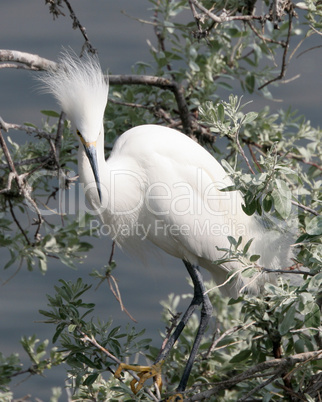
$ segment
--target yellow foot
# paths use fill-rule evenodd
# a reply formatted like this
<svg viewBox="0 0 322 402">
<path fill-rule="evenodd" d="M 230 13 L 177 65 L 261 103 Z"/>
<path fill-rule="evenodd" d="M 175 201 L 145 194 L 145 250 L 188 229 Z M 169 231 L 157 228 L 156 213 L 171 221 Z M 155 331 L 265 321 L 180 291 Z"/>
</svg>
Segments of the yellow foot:
<svg viewBox="0 0 322 402">
<path fill-rule="evenodd" d="M 142 388 L 146 380 L 153 377 L 153 379 L 160 391 L 162 387 L 161 368 L 164 362 L 162 361 L 158 363 L 150 366 L 139 366 L 129 365 L 121 362 L 114 374 L 115 378 L 120 378 L 122 370 L 130 370 L 134 371 L 138 373 L 139 380 L 133 379 L 130 384 L 132 392 L 136 395 L 141 388 Z"/>
<path fill-rule="evenodd" d="M 173 395 L 166 399 L 166 402 L 183 402 L 184 400 L 183 395 L 181 394 L 177 394 Z"/>
</svg>

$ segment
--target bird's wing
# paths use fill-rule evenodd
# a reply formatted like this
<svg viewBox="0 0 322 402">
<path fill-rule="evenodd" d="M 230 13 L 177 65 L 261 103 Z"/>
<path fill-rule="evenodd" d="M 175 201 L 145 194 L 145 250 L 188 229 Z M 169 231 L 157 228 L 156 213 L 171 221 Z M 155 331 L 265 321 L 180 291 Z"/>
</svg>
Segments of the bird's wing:
<svg viewBox="0 0 322 402">
<path fill-rule="evenodd" d="M 258 261 L 265 266 L 269 266 L 269 262 L 276 253 L 265 241 L 261 227 L 253 216 L 249 217 L 243 211 L 241 206 L 243 201 L 239 191 L 220 191 L 232 184 L 221 165 L 202 147 L 181 133 L 164 127 L 147 125 L 136 127 L 123 134 L 114 147 L 110 162 L 116 171 L 121 170 L 129 172 L 118 183 L 120 190 L 117 194 L 116 204 L 124 204 L 134 206 L 133 211 L 118 217 L 120 224 L 130 227 L 135 224 L 134 231 L 127 237 L 119 237 L 119 243 L 123 243 L 126 248 L 137 250 L 145 249 L 143 240 L 147 240 L 171 255 L 202 266 L 210 271 L 218 285 L 226 281 L 227 273 L 239 267 L 236 262 L 217 263 L 226 253 L 221 249 L 230 248 L 229 236 L 236 238 L 243 237 L 243 246 L 250 238 L 255 238 L 250 250 L 253 254 L 260 254 L 267 249 L 267 258 Z M 235 298 L 243 282 L 240 276 L 235 283 L 226 285 L 226 293 Z M 285 243 L 278 239 L 281 248 Z"/>
<path fill-rule="evenodd" d="M 121 139 L 115 148 L 115 159 L 123 158 L 122 165 L 131 166 L 132 171 L 144 178 L 145 188 L 145 199 L 137 218 L 145 227 L 148 232 L 147 238 L 163 250 L 177 257 L 190 260 L 200 258 L 213 261 L 222 255 L 216 248 L 230 247 L 226 236 L 232 236 L 236 238 L 245 233 L 248 218 L 241 209 L 242 198 L 238 192 L 223 192 L 219 190 L 231 185 L 231 181 L 221 166 L 206 150 L 186 136 L 176 131 L 162 127 L 149 125 L 137 127 L 122 135 Z"/>
</svg>

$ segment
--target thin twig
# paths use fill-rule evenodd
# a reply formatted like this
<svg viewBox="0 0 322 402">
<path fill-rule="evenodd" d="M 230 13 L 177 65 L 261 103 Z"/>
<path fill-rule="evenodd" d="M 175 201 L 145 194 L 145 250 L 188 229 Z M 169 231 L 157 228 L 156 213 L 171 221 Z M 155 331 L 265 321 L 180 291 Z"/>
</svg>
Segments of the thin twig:
<svg viewBox="0 0 322 402">
<path fill-rule="evenodd" d="M 260 172 L 262 172 L 263 171 L 261 166 L 258 161 L 254 152 L 250 143 L 247 144 L 247 145 L 253 160 Z"/>
<path fill-rule="evenodd" d="M 83 338 L 82 337 L 83 342 L 88 342 L 102 352 L 112 360 L 116 363 L 120 365 L 122 362 L 105 348 L 97 342 L 95 338 L 93 336 L 89 336 L 83 331 L 78 327 L 77 326 L 77 331 L 81 334 Z M 152 393 L 148 388 L 144 388 L 144 389 L 154 401 L 158 401 L 158 400 Z M 138 381 L 139 381 L 139 377 L 131 371 L 128 371 L 131 376 Z"/>
<path fill-rule="evenodd" d="M 124 311 L 129 317 L 132 321 L 137 322 L 134 318 L 128 311 L 124 306 L 122 300 L 121 294 L 116 280 L 113 275 L 109 274 L 108 273 L 107 279 L 110 289 L 118 302 L 119 302 L 121 310 L 122 311 Z M 111 282 L 112 279 L 113 285 Z"/>
<path fill-rule="evenodd" d="M 109 259 L 108 264 L 110 267 L 113 261 L 113 258 L 115 250 L 115 249 L 116 244 L 114 240 L 112 243 L 110 256 Z"/>
<path fill-rule="evenodd" d="M 29 202 L 31 209 L 34 209 L 34 212 L 37 214 L 38 218 L 35 223 L 38 225 L 34 236 L 37 241 L 41 225 L 43 220 L 42 216 L 35 201 L 34 201 L 30 195 L 31 188 L 24 182 L 25 178 L 29 174 L 23 174 L 19 175 L 16 169 L 2 134 L 0 129 L 0 144 L 2 148 L 9 167 L 11 173 L 11 177 L 15 179 L 19 192 L 23 195 L 27 202 Z M 8 185 L 12 184 L 9 180 Z M 9 191 L 11 188 L 6 189 Z"/>
<path fill-rule="evenodd" d="M 176 82 L 166 78 L 162 77 L 151 76 L 141 75 L 110 75 L 109 78 L 109 83 L 112 85 L 146 85 L 158 87 L 163 89 L 172 91 L 175 97 L 178 106 L 178 110 L 182 123 L 183 127 L 183 131 L 188 135 L 192 135 L 192 125 L 191 116 L 187 104 L 185 97 L 185 92 L 183 87 Z"/>
<path fill-rule="evenodd" d="M 291 200 L 291 203 L 296 206 L 316 216 L 319 216 L 319 213 L 311 208 L 304 205 L 300 203 L 293 200 Z"/>
<path fill-rule="evenodd" d="M 305 160 L 305 158 L 303 158 L 303 156 L 295 154 L 290 152 L 286 153 L 281 151 L 277 151 L 277 154 L 286 158 L 290 159 L 294 159 L 299 161 L 303 163 L 314 167 L 322 171 L 322 166 L 314 162 Z M 262 145 L 258 143 L 252 141 L 248 139 L 243 139 L 243 141 L 247 144 L 249 144 L 256 147 L 262 154 L 263 155 L 265 155 L 265 152 L 263 152 L 263 149 L 265 149 L 266 145 Z"/>
<path fill-rule="evenodd" d="M 102 277 L 95 290 L 97 290 L 106 279 L 107 281 L 110 289 L 112 293 L 120 305 L 121 311 L 124 311 L 129 317 L 129 318 L 135 322 L 137 322 L 124 306 L 123 303 L 121 295 L 117 282 L 116 278 L 111 274 L 111 270 L 110 268 L 113 262 L 113 258 L 116 244 L 113 240 L 112 244 L 111 251 L 108 263 L 108 266 L 104 277 Z"/>
<path fill-rule="evenodd" d="M 296 270 L 291 270 L 275 269 L 263 268 L 261 269 L 265 272 L 277 273 L 290 274 L 299 274 L 311 276 L 315 276 L 316 275 L 308 271 Z"/>
<path fill-rule="evenodd" d="M 114 99 L 109 99 L 108 102 L 111 103 L 118 105 L 123 106 L 134 108 L 150 110 L 153 110 L 154 107 L 153 106 L 149 106 L 135 103 L 127 102 L 118 101 Z"/>
<path fill-rule="evenodd" d="M 39 129 L 35 127 L 22 124 L 9 123 L 5 122 L 0 116 L 0 128 L 1 128 L 7 132 L 11 129 L 13 130 L 17 130 L 26 132 L 28 134 L 35 134 L 41 138 L 51 139 L 54 140 L 55 136 L 43 130 L 39 130 Z"/>
<path fill-rule="evenodd" d="M 207 359 L 209 358 L 211 353 L 215 350 L 218 343 L 223 339 L 229 335 L 234 334 L 232 333 L 237 332 L 242 329 L 244 330 L 248 327 L 254 324 L 255 323 L 253 320 L 253 322 L 245 324 L 246 325 L 239 325 L 229 329 L 223 332 L 217 339 L 216 334 L 217 333 L 214 334 L 212 342 L 208 350 L 203 357 L 203 359 Z M 227 346 L 226 344 L 225 347 Z"/>
<path fill-rule="evenodd" d="M 64 121 L 66 118 L 66 114 L 63 112 L 61 112 L 58 122 L 57 130 L 55 140 L 55 146 L 57 153 L 57 157 L 59 158 L 62 141 L 64 126 Z"/>
<path fill-rule="evenodd" d="M 249 26 L 256 36 L 265 43 L 271 43 L 279 45 L 284 48 L 287 46 L 287 43 L 283 41 L 280 41 L 276 40 L 266 37 L 259 33 L 250 21 L 247 21 L 248 26 Z"/>
<path fill-rule="evenodd" d="M 164 54 L 166 52 L 165 43 L 165 39 L 160 30 L 159 31 L 158 14 L 158 7 L 155 7 L 154 18 L 154 32 L 157 38 L 160 48 Z M 173 73 L 172 72 L 172 68 L 168 61 L 166 65 L 166 66 L 171 76 L 173 81 L 175 81 L 175 77 Z M 158 3 L 160 3 L 160 0 L 158 0 Z"/>
<path fill-rule="evenodd" d="M 51 154 L 50 156 L 38 157 L 15 162 L 15 166 L 24 166 L 34 164 L 46 164 L 52 159 Z M 7 169 L 9 165 L 5 164 L 0 164 L 0 169 Z"/>
<path fill-rule="evenodd" d="M 12 280 L 20 271 L 22 267 L 23 260 L 24 259 L 20 257 L 20 260 L 19 265 L 15 272 L 7 279 L 3 282 L 2 283 L 1 285 L 4 286 Z"/>
<path fill-rule="evenodd" d="M 75 13 L 71 5 L 68 0 L 63 0 L 65 3 L 69 11 L 71 19 L 73 20 L 73 29 L 79 28 L 85 40 L 85 43 L 83 49 L 83 51 L 85 46 L 89 52 L 93 54 L 97 54 L 97 50 L 91 44 L 85 28 L 80 22 Z"/>
<path fill-rule="evenodd" d="M 282 60 L 281 72 L 278 76 L 268 81 L 259 87 L 258 88 L 259 91 L 268 85 L 276 81 L 283 79 L 285 75 L 286 71 L 286 59 L 289 47 L 290 40 L 292 31 L 292 26 L 293 26 L 292 22 L 293 18 L 293 12 L 291 9 L 288 14 L 289 14 L 289 23 L 287 37 L 285 44 Z"/>
<path fill-rule="evenodd" d="M 198 29 L 198 31 L 192 31 L 193 36 L 199 41 L 204 38 L 208 46 L 211 46 L 210 41 L 209 43 L 208 37 L 210 32 L 217 24 L 214 20 L 206 29 L 202 29 L 201 25 L 204 21 L 204 16 L 200 14 L 197 13 L 195 6 L 192 2 L 193 1 L 189 0 L 189 4 Z"/>
<path fill-rule="evenodd" d="M 280 376 L 283 369 L 282 369 L 280 370 L 279 370 L 273 375 L 265 381 L 262 382 L 255 387 L 251 389 L 248 393 L 241 398 L 240 398 L 236 401 L 239 402 L 247 401 L 250 396 L 256 393 L 256 392 L 270 384 L 270 383 L 274 381 Z"/>
<path fill-rule="evenodd" d="M 301 155 L 297 155 L 293 153 L 289 153 L 285 155 L 286 158 L 293 159 L 297 160 L 303 163 L 314 167 L 321 171 L 322 171 L 322 166 L 314 162 L 305 160 Z"/>
<path fill-rule="evenodd" d="M 174 314 L 169 310 L 168 310 L 171 316 L 170 320 L 169 320 L 171 325 L 169 326 L 171 327 L 166 327 L 166 334 L 160 349 L 159 354 L 161 354 L 161 353 L 164 349 L 171 336 L 172 331 L 177 327 L 178 321 L 182 313 L 181 312 Z"/>
<path fill-rule="evenodd" d="M 248 21 L 255 20 L 264 21 L 270 17 L 268 16 L 258 16 L 251 14 L 253 15 L 229 15 L 229 13 L 225 10 L 223 10 L 221 14 L 218 16 L 214 14 L 200 3 L 196 0 L 191 0 L 189 1 L 197 7 L 197 8 L 203 12 L 216 23 L 221 23 L 239 20 L 242 21 Z"/>
<path fill-rule="evenodd" d="M 239 141 L 239 130 L 237 130 L 236 135 L 236 143 L 240 152 L 246 163 L 248 167 L 251 172 L 251 173 L 255 175 L 255 173 L 251 166 L 247 157 Z"/>
<path fill-rule="evenodd" d="M 25 239 L 27 244 L 28 244 L 30 247 L 31 243 L 25 232 L 16 216 L 14 212 L 12 203 L 10 198 L 8 198 L 9 207 L 11 215 L 14 221 Z"/>
</svg>

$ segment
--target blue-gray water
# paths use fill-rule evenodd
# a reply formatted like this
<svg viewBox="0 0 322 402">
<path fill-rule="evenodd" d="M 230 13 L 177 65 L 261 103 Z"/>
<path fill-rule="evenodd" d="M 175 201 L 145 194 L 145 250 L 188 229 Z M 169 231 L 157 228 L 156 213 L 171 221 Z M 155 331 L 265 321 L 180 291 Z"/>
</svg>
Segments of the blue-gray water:
<svg viewBox="0 0 322 402">
<path fill-rule="evenodd" d="M 44 276 L 37 271 L 29 273 L 24 266 L 19 273 L 4 286 L 0 286 L 0 350 L 7 355 L 18 351 L 26 362 L 22 348 L 17 349 L 17 345 L 22 335 L 30 336 L 36 332 L 41 340 L 53 337 L 53 326 L 35 322 L 42 320 L 37 309 L 46 309 L 46 294 L 53 294 L 53 286 L 57 284 L 58 279 L 75 280 L 80 276 L 87 282 L 93 281 L 87 274 L 105 264 L 109 254 L 109 248 L 105 238 L 95 241 L 95 249 L 91 251 L 86 261 L 75 271 L 51 261 L 48 273 Z M 116 74 L 130 74 L 132 65 L 138 61 L 152 62 L 146 39 L 150 39 L 154 43 L 152 26 L 143 24 L 129 18 L 119 11 L 123 10 L 134 17 L 148 18 L 150 3 L 145 0 L 92 1 L 80 0 L 71 3 L 80 20 L 85 27 L 93 45 L 98 48 L 102 67 Z M 138 321 L 138 328 L 147 328 L 147 336 L 151 337 L 155 346 L 160 343 L 159 330 L 164 328 L 160 318 L 161 308 L 159 301 L 166 298 L 169 293 L 191 292 L 185 279 L 187 275 L 181 262 L 166 256 L 161 263 L 158 259 L 150 259 L 147 268 L 116 251 L 116 257 L 118 266 L 115 275 L 118 279 L 125 306 Z M 0 17 L 1 48 L 25 51 L 55 60 L 62 47 L 72 46 L 78 52 L 83 42 L 80 32 L 72 29 L 67 10 L 65 10 L 66 17 L 60 17 L 54 22 L 44 1 L 11 0 L 0 4 Z M 268 101 L 255 94 L 246 96 L 243 101 L 254 100 L 248 109 L 257 110 L 268 104 L 273 109 L 292 107 L 304 114 L 316 125 L 320 123 L 322 83 L 321 75 L 322 51 L 317 49 L 291 61 L 286 79 L 301 74 L 298 79 L 289 84 L 283 84 L 278 88 L 271 88 L 275 101 Z M 0 115 L 5 121 L 17 123 L 30 122 L 39 125 L 44 117 L 38 112 L 42 109 L 57 109 L 56 102 L 49 96 L 41 95 L 35 88 L 34 73 L 21 70 L 0 69 Z M 13 388 L 15 398 L 22 397 L 29 393 L 46 401 L 49 400 L 51 386 L 63 386 L 64 373 L 60 368 L 46 372 L 44 378 L 36 377 L 21 383 Z M 96 291 L 92 288 L 90 295 L 92 302 L 96 303 L 98 316 L 107 321 L 112 316 L 115 323 L 124 325 L 129 321 L 127 316 L 121 312 L 118 304 L 105 284 Z M 10 271 L 1 271 L 0 280 L 4 283 L 13 272 L 12 268 Z M 25 133 L 9 133 L 23 143 L 27 140 Z M 322 37 L 318 37 L 313 44 L 320 44 Z M 14 384 L 21 382 L 19 376 Z M 228 97 L 229 93 L 223 93 L 223 97 Z M 65 393 L 61 399 L 66 400 Z M 305 45 L 303 50 L 309 47 Z"/>
</svg>

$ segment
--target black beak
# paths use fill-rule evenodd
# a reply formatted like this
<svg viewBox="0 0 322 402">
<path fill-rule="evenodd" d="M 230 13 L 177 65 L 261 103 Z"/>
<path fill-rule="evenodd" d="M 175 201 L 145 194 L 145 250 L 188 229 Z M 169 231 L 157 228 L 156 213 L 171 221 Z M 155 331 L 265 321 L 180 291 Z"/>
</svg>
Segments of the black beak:
<svg viewBox="0 0 322 402">
<path fill-rule="evenodd" d="M 96 142 L 92 143 L 87 143 L 82 141 L 84 146 L 85 152 L 88 158 L 94 175 L 97 188 L 100 202 L 102 202 L 102 197 L 100 181 L 99 175 L 98 162 L 97 157 Z"/>
</svg>

